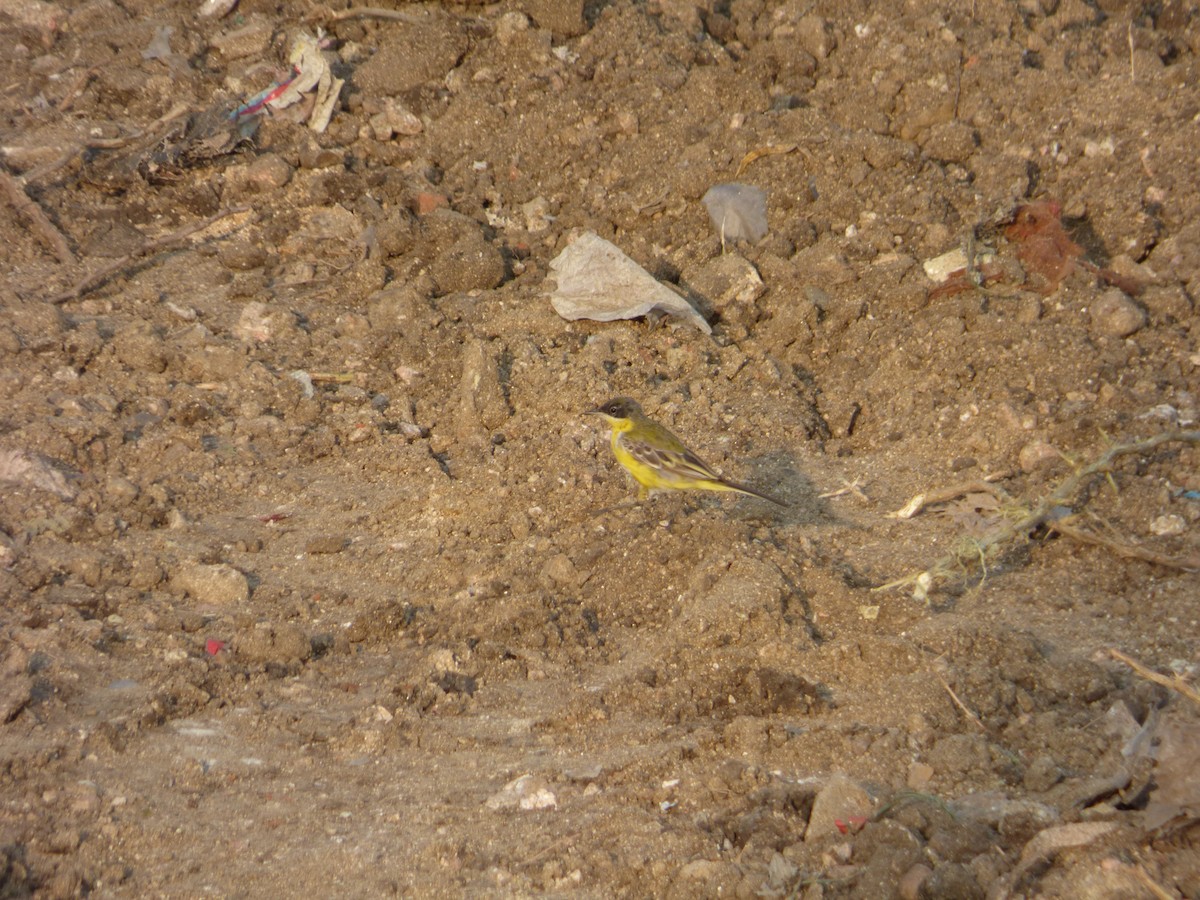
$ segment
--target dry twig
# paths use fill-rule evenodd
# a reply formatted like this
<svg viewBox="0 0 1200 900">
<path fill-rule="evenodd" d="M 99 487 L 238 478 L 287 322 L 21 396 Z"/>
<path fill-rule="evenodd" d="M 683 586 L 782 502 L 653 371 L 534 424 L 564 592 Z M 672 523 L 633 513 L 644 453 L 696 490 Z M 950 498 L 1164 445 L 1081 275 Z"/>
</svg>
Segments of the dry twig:
<svg viewBox="0 0 1200 900">
<path fill-rule="evenodd" d="M 234 208 L 227 208 L 205 219 L 163 237 L 146 242 L 139 248 L 83 278 L 72 289 L 50 298 L 50 303 L 59 304 L 79 297 L 103 283 L 110 277 L 141 257 L 155 253 L 181 241 L 193 234 L 206 228 L 223 218 L 248 211 L 250 207 L 243 206 Z"/>
<path fill-rule="evenodd" d="M 68 111 L 74 103 L 82 94 L 90 80 L 98 75 L 100 71 L 99 67 L 91 67 L 83 72 L 76 80 L 66 94 L 58 104 L 58 109 L 59 113 Z"/>
<path fill-rule="evenodd" d="M 30 221 L 34 229 L 63 264 L 75 264 L 76 258 L 59 229 L 48 218 L 39 206 L 31 200 L 20 183 L 6 172 L 0 169 L 0 188 L 16 211 Z"/>
<path fill-rule="evenodd" d="M 1111 446 L 1092 463 L 1077 470 L 1054 490 L 1042 498 L 1027 514 L 971 544 L 972 552 L 969 558 L 960 550 L 938 559 L 927 571 L 912 574 L 875 588 L 876 591 L 908 586 L 913 586 L 918 596 L 925 597 L 929 588 L 939 581 L 944 581 L 976 557 L 984 564 L 1012 542 L 1043 526 L 1050 525 L 1051 516 L 1087 482 L 1096 475 L 1108 474 L 1114 461 L 1121 456 L 1146 452 L 1162 444 L 1171 442 L 1200 443 L 1200 431 L 1173 430 L 1139 441 Z"/>
<path fill-rule="evenodd" d="M 954 703 L 972 724 L 976 726 L 980 731 L 986 732 L 986 727 L 976 713 L 969 708 L 965 704 L 951 687 L 943 675 L 934 668 L 935 675 Z"/>
<path fill-rule="evenodd" d="M 1009 494 L 993 482 L 1010 477 L 1012 472 L 1006 471 L 983 476 L 983 478 L 962 483 L 928 493 L 915 495 L 903 508 L 885 516 L 889 518 L 909 519 L 914 517 L 928 506 L 949 501 L 973 493 L 990 493 L 1002 502 L 1010 501 Z"/>
<path fill-rule="evenodd" d="M 141 146 L 150 146 L 162 138 L 158 132 L 162 127 L 187 114 L 190 110 L 186 103 L 178 102 L 166 113 L 145 128 L 120 138 L 90 138 L 78 144 L 73 145 L 58 158 L 29 170 L 22 176 L 21 181 L 26 184 L 37 182 L 43 179 L 69 164 L 85 150 L 94 149 L 104 150 L 121 149 L 134 142 L 145 138 Z"/>
<path fill-rule="evenodd" d="M 335 11 L 325 7 L 317 7 L 307 17 L 309 21 L 324 21 L 335 22 L 349 19 L 362 18 L 370 18 L 404 22 L 410 24 L 419 24 L 425 20 L 411 14 L 396 10 L 372 7 L 353 7 Z"/>
<path fill-rule="evenodd" d="M 1200 704 L 1200 691 L 1189 684 L 1179 675 L 1168 677 L 1150 669 L 1133 658 L 1114 648 L 1110 648 L 1109 653 L 1112 658 L 1129 666 L 1136 674 L 1145 679 L 1162 686 L 1176 691 L 1195 703 Z"/>
<path fill-rule="evenodd" d="M 1145 870 L 1141 865 L 1131 866 L 1135 875 L 1142 884 L 1148 888 L 1157 900 L 1178 900 L 1177 895 L 1169 891 L 1153 879 Z"/>
<path fill-rule="evenodd" d="M 1071 516 L 1048 522 L 1047 527 L 1051 530 L 1080 542 L 1100 546 L 1122 557 L 1136 559 L 1170 568 L 1191 572 L 1200 571 L 1200 558 L 1189 556 L 1178 557 L 1164 554 L 1126 542 L 1104 537 L 1074 524 L 1075 516 Z"/>
<path fill-rule="evenodd" d="M 738 167 L 734 177 L 740 177 L 747 167 L 756 160 L 767 156 L 791 153 L 799 149 L 797 144 L 793 143 L 778 145 L 768 145 L 754 149 L 745 154 Z"/>
<path fill-rule="evenodd" d="M 820 494 L 819 499 L 828 499 L 851 494 L 864 502 L 870 502 L 869 499 L 862 489 L 862 482 L 858 479 L 851 481 L 842 478 L 843 484 L 842 488 Z"/>
</svg>

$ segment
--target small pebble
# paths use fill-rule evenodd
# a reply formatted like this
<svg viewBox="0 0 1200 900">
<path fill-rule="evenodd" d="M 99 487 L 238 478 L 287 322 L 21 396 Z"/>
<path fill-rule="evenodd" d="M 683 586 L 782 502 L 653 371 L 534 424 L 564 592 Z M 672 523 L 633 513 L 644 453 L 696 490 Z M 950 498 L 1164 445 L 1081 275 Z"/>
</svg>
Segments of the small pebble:
<svg viewBox="0 0 1200 900">
<path fill-rule="evenodd" d="M 226 268 L 238 271 L 245 271 L 265 266 L 269 260 L 267 252 L 261 245 L 247 240 L 224 241 L 218 250 L 217 258 Z"/>
<path fill-rule="evenodd" d="M 304 553 L 309 554 L 329 554 L 340 553 L 345 549 L 349 542 L 345 536 L 341 535 L 326 534 L 313 537 L 306 542 Z"/>
<path fill-rule="evenodd" d="M 383 110 L 370 118 L 369 123 L 372 135 L 376 140 L 385 141 L 392 139 L 395 135 L 410 136 L 420 134 L 423 130 L 423 124 L 417 116 L 393 99 L 389 97 L 385 102 Z"/>
<path fill-rule="evenodd" d="M 1104 292 L 1094 303 L 1091 308 L 1091 322 L 1093 332 L 1103 335 L 1122 338 L 1130 336 L 1138 331 L 1146 325 L 1147 318 L 1145 310 L 1119 289 L 1114 288 Z"/>
<path fill-rule="evenodd" d="M 419 216 L 425 216 L 433 212 L 437 209 L 449 206 L 449 199 L 443 194 L 427 191 L 422 191 L 416 195 L 412 204 L 414 212 Z"/>
<path fill-rule="evenodd" d="M 1015 318 L 1018 324 L 1025 325 L 1031 325 L 1035 323 L 1041 318 L 1043 311 L 1041 299 L 1034 294 L 1025 294 L 1018 300 Z"/>
<path fill-rule="evenodd" d="M 552 586 L 571 588 L 578 587 L 581 581 L 578 570 L 566 554 L 559 553 L 547 560 L 541 571 L 543 583 Z"/>
<path fill-rule="evenodd" d="M 931 868 L 923 864 L 915 864 L 900 879 L 897 886 L 898 893 L 902 900 L 917 900 L 922 896 L 921 888 L 933 873 Z"/>
<path fill-rule="evenodd" d="M 1060 455 L 1054 447 L 1045 441 L 1036 440 L 1024 445 L 1019 454 L 1019 465 L 1024 472 L 1030 473 L 1049 467 L 1061 459 Z"/>
<path fill-rule="evenodd" d="M 495 31 L 496 40 L 503 46 L 509 46 L 517 35 L 528 30 L 530 26 L 529 18 L 524 13 L 516 11 L 511 11 L 501 15 L 497 23 Z"/>
<path fill-rule="evenodd" d="M 246 186 L 260 191 L 268 191 L 283 187 L 292 179 L 292 166 L 279 155 L 269 153 L 258 158 L 245 169 Z"/>
</svg>

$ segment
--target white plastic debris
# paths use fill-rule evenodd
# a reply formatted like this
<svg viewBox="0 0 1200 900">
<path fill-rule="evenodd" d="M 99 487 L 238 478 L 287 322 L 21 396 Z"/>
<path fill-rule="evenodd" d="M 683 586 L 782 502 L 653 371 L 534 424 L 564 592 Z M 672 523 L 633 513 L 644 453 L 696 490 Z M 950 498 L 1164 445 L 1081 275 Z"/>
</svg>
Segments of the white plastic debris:
<svg viewBox="0 0 1200 900">
<path fill-rule="evenodd" d="M 239 120 L 260 114 L 264 109 L 279 110 L 300 102 L 308 92 L 316 91 L 315 102 L 308 118 L 308 125 L 313 131 L 322 132 L 326 130 L 344 84 L 344 80 L 334 78 L 329 63 L 322 52 L 323 39 L 301 31 L 294 39 L 289 54 L 289 63 L 292 68 L 289 78 L 273 85 L 244 104 L 231 114 L 231 118 Z"/>
<path fill-rule="evenodd" d="M 552 305 L 558 314 L 568 320 L 586 319 L 605 321 L 643 316 L 656 309 L 680 317 L 707 334 L 712 333 L 709 324 L 685 299 L 657 280 L 610 242 L 588 231 L 579 237 L 549 263 L 557 284 L 550 296 Z"/>
<path fill-rule="evenodd" d="M 701 199 L 721 239 L 723 247 L 726 243 L 743 240 L 755 243 L 767 235 L 767 193 L 759 187 L 736 183 L 716 184 Z"/>
</svg>

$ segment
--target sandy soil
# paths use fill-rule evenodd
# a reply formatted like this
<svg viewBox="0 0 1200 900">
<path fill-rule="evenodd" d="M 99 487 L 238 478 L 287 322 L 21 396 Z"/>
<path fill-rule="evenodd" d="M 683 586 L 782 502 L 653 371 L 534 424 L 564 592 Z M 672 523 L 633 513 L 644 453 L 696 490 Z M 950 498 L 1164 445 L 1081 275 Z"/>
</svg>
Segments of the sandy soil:
<svg viewBox="0 0 1200 900">
<path fill-rule="evenodd" d="M 2 0 L 0 335 L 0 896 L 99 896 L 1154 897 L 1200 897 L 1198 706 L 1184 694 L 1199 665 L 1200 454 L 1194 429 L 1200 380 L 1194 302 L 1200 287 L 1200 6 L 1193 0 L 1021 0 L 1012 3 L 518 0 L 494 5 L 407 4 L 391 19 L 245 0 L 224 18 L 149 2 Z M 670 319 L 565 322 L 550 305 L 549 262 L 583 231 L 594 231 L 693 300 L 713 335 Z M 727 475 L 783 497 L 786 509 L 735 495 L 669 495 L 639 506 L 590 408 L 630 394 Z M 325 55 L 345 86 L 324 134 L 308 129 L 297 104 L 237 134 L 224 114 L 281 77 L 294 35 L 322 26 L 334 40 Z M 711 185 L 737 181 L 768 191 L 770 233 L 757 244 L 723 247 L 700 201 Z M 977 263 L 939 289 L 922 263 L 967 245 Z M 1084 470 L 1107 450 L 1167 434 L 1161 443 L 1114 456 L 1106 474 Z M 928 504 L 910 518 L 890 516 L 920 493 Z"/>
</svg>

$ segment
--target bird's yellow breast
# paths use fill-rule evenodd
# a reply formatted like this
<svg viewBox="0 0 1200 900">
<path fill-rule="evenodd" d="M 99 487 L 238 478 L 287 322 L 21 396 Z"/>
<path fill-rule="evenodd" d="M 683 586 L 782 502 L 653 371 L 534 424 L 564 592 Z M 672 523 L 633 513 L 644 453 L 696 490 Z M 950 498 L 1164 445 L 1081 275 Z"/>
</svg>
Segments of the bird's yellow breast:
<svg viewBox="0 0 1200 900">
<path fill-rule="evenodd" d="M 658 487 L 661 480 L 653 467 L 643 462 L 629 452 L 622 439 L 622 435 L 634 428 L 634 423 L 627 419 L 613 423 L 611 438 L 611 448 L 615 458 L 634 478 L 641 485 L 646 488 Z"/>
</svg>

